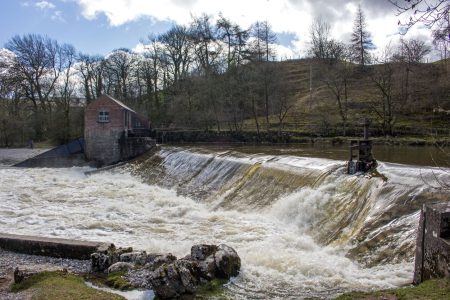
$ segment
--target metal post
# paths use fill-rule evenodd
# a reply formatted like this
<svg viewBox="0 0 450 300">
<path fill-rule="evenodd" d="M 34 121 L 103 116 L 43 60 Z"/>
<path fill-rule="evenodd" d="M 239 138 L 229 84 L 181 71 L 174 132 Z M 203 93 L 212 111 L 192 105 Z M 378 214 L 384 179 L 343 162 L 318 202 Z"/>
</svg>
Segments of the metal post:
<svg viewBox="0 0 450 300">
<path fill-rule="evenodd" d="M 366 117 L 364 120 L 363 126 L 364 124 L 364 140 L 368 140 L 369 136 L 368 125 L 369 127 L 369 121 Z"/>
</svg>

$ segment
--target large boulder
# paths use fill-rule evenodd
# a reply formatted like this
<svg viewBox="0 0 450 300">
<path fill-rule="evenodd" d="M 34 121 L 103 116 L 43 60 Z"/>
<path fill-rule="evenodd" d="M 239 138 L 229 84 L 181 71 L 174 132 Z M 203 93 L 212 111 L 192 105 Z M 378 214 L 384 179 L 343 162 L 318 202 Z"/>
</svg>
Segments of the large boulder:
<svg viewBox="0 0 450 300">
<path fill-rule="evenodd" d="M 161 299 L 170 299 L 179 297 L 185 294 L 193 294 L 201 283 L 217 278 L 226 279 L 238 275 L 241 266 L 241 262 L 239 257 L 234 249 L 224 244 L 218 246 L 214 245 L 203 245 L 194 245 L 191 249 L 191 254 L 183 258 L 170 263 L 164 263 L 152 272 L 150 274 L 148 278 L 151 285 L 157 297 Z"/>
<path fill-rule="evenodd" d="M 229 279 L 230 277 L 237 276 L 239 273 L 241 265 L 241 261 L 236 251 L 232 248 L 224 244 L 220 244 L 218 248 L 214 255 L 215 262 L 218 272 L 218 276 L 225 279 Z"/>
<path fill-rule="evenodd" d="M 154 291 L 157 296 L 162 299 L 170 299 L 177 298 L 184 294 L 192 293 L 195 289 L 196 285 L 193 283 L 197 281 L 190 272 L 189 268 L 182 264 L 180 265 L 177 260 L 176 262 L 166 265 L 168 264 L 163 265 L 154 271 L 150 275 L 149 280 Z"/>
</svg>

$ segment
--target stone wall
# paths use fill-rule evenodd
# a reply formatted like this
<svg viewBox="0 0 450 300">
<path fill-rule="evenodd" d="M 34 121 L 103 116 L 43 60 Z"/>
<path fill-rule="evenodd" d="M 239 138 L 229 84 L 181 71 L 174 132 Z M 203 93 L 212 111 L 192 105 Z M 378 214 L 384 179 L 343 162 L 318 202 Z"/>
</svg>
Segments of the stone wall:
<svg viewBox="0 0 450 300">
<path fill-rule="evenodd" d="M 129 137 L 120 139 L 121 149 L 121 159 L 124 160 L 130 159 L 138 156 L 146 152 L 152 148 L 156 146 L 156 141 L 150 138 L 146 137 Z"/>
<path fill-rule="evenodd" d="M 95 130 L 91 129 L 85 131 L 86 148 L 85 151 L 87 160 L 93 160 L 97 161 L 100 165 L 104 165 L 111 164 L 117 162 L 121 160 L 121 152 L 120 147 L 119 140 L 122 136 L 123 130 L 112 129 L 108 130 Z"/>
<path fill-rule="evenodd" d="M 450 202 L 443 202 L 445 203 L 425 204 L 421 212 L 416 248 L 414 283 L 418 284 L 428 279 L 435 278 L 450 277 Z"/>
</svg>

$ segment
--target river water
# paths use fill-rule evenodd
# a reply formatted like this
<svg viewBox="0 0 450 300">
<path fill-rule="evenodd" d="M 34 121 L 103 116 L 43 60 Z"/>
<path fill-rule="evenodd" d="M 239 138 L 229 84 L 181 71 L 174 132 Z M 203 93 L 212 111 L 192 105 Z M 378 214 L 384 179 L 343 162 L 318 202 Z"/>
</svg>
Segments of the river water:
<svg viewBox="0 0 450 300">
<path fill-rule="evenodd" d="M 242 260 L 242 272 L 226 286 L 227 294 L 234 299 L 280 299 L 329 298 L 346 291 L 379 289 L 406 285 L 412 281 L 415 238 L 420 206 L 424 203 L 434 201 L 448 201 L 450 193 L 438 188 L 436 181 L 450 182 L 449 169 L 380 162 L 378 170 L 382 175 L 345 175 L 345 160 L 308 157 L 292 149 L 256 149 L 213 147 L 166 147 L 154 153 L 146 155 L 134 162 L 109 171 L 87 175 L 88 168 L 40 169 L 15 168 L 4 166 L 0 169 L 0 232 L 113 242 L 120 246 L 130 246 L 150 252 L 171 252 L 180 257 L 189 253 L 191 245 L 199 243 L 225 243 L 236 249 Z"/>
</svg>

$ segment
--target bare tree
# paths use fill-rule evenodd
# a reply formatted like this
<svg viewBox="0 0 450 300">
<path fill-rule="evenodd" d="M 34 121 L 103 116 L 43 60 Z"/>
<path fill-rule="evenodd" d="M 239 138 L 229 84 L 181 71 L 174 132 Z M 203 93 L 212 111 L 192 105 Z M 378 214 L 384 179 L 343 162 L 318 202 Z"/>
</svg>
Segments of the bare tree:
<svg viewBox="0 0 450 300">
<path fill-rule="evenodd" d="M 275 75 L 278 79 L 274 88 L 275 89 L 273 102 L 274 112 L 278 120 L 278 136 L 281 137 L 282 132 L 284 128 L 286 118 L 289 112 L 293 109 L 295 105 L 297 100 L 295 90 L 293 86 L 293 83 L 285 78 L 281 66 L 277 66 Z"/>
<path fill-rule="evenodd" d="M 423 41 L 415 39 L 400 39 L 400 45 L 397 51 L 393 56 L 394 60 L 401 62 L 405 62 L 409 64 L 415 64 L 423 62 L 425 56 L 429 54 L 431 50 L 429 46 Z"/>
<path fill-rule="evenodd" d="M 21 36 L 15 36 L 6 43 L 6 48 L 15 54 L 14 64 L 10 71 L 15 74 L 15 78 L 19 81 L 25 97 L 32 102 L 35 126 L 35 137 L 39 140 L 43 139 L 46 123 L 41 113 L 42 111 L 51 113 L 52 107 L 49 98 L 54 91 L 55 85 L 63 69 L 63 64 L 61 58 L 60 44 L 56 41 L 44 36 L 33 34 Z"/>
<path fill-rule="evenodd" d="M 310 45 L 309 54 L 313 57 L 317 59 L 323 60 L 331 64 L 338 62 L 340 60 L 344 59 L 345 47 L 343 44 L 331 38 L 330 37 L 330 25 L 321 18 L 317 18 L 312 22 L 310 29 Z"/>
<path fill-rule="evenodd" d="M 404 26 L 406 30 L 402 33 L 406 33 L 407 30 L 417 23 L 421 23 L 431 29 L 436 26 L 441 29 L 450 27 L 449 17 L 450 9 L 450 4 L 448 0 L 387 0 L 397 8 L 397 16 L 405 15 L 405 20 L 399 20 L 398 24 Z"/>
<path fill-rule="evenodd" d="M 244 48 L 246 46 L 248 37 L 249 37 L 248 30 L 244 30 L 238 25 L 233 23 L 221 15 L 216 24 L 217 30 L 217 38 L 225 43 L 227 47 L 227 71 L 233 66 L 234 67 L 239 65 L 243 62 Z"/>
<path fill-rule="evenodd" d="M 175 83 L 182 78 L 187 75 L 192 58 L 191 56 L 192 44 L 189 31 L 186 26 L 176 25 L 167 32 L 158 37 L 159 42 L 163 44 L 165 56 L 167 57 L 168 68 L 172 82 Z"/>
<path fill-rule="evenodd" d="M 329 91 L 333 94 L 337 104 L 338 112 L 340 116 L 342 124 L 343 135 L 346 136 L 346 133 L 348 121 L 349 95 L 350 79 L 353 71 L 352 64 L 346 61 L 338 62 L 335 66 L 329 66 L 327 70 L 326 69 L 326 74 L 323 80 L 327 87 Z"/>
<path fill-rule="evenodd" d="M 162 80 L 161 76 L 164 72 L 163 55 L 164 52 L 163 45 L 159 42 L 157 37 L 153 36 L 149 36 L 148 39 L 149 42 L 146 47 L 145 56 L 147 69 L 146 73 L 149 77 L 150 82 L 146 84 L 152 88 L 151 93 L 153 97 L 153 105 L 156 111 L 153 113 L 153 117 L 159 119 L 160 117 L 160 108 L 161 104 L 160 97 L 160 83 Z M 149 91 L 149 89 L 146 90 Z M 152 112 L 152 110 L 149 111 Z"/>
<path fill-rule="evenodd" d="M 128 49 L 124 48 L 119 49 L 115 50 L 105 59 L 105 71 L 109 73 L 109 77 L 113 84 L 115 93 L 113 94 L 117 97 L 125 101 L 131 99 L 131 83 L 132 75 L 136 66 L 137 61 L 137 56 Z"/>
<path fill-rule="evenodd" d="M 216 31 L 210 20 L 210 17 L 205 14 L 197 18 L 195 16 L 191 24 L 190 36 L 193 42 L 193 47 L 198 65 L 198 69 L 199 73 L 208 76 L 211 74 L 218 72 L 219 59 L 221 54 L 221 47 L 217 40 Z"/>
<path fill-rule="evenodd" d="M 56 85 L 54 96 L 54 101 L 57 109 L 56 113 L 59 114 L 59 118 L 53 122 L 53 130 L 54 139 L 58 140 L 61 143 L 65 143 L 71 139 L 71 129 L 70 114 L 71 102 L 75 92 L 76 86 L 75 71 L 74 66 L 77 60 L 77 56 L 75 48 L 71 45 L 65 44 L 60 47 L 60 54 L 62 66 L 62 75 Z"/>
<path fill-rule="evenodd" d="M 426 45 L 425 42 L 415 39 L 401 39 L 400 44 L 396 52 L 392 55 L 392 59 L 396 62 L 399 62 L 404 68 L 404 84 L 402 87 L 402 92 L 404 103 L 409 102 L 411 96 L 409 91 L 410 87 L 411 74 L 414 66 L 423 61 L 424 57 L 431 51 L 429 46 Z"/>
<path fill-rule="evenodd" d="M 93 56 L 86 54 L 79 53 L 78 58 L 78 62 L 76 66 L 82 79 L 83 83 L 84 94 L 87 104 L 88 104 L 101 95 L 103 89 L 102 84 L 103 68 L 104 64 L 103 62 L 104 58 L 97 55 Z"/>
<path fill-rule="evenodd" d="M 371 75 L 371 79 L 379 92 L 379 96 L 370 103 L 372 109 L 380 123 L 385 136 L 392 135 L 395 121 L 396 121 L 395 114 L 397 104 L 396 97 L 394 93 L 394 67 L 392 61 L 392 49 L 389 44 L 384 50 L 381 56 L 376 59 L 379 64 L 375 66 Z"/>
</svg>

